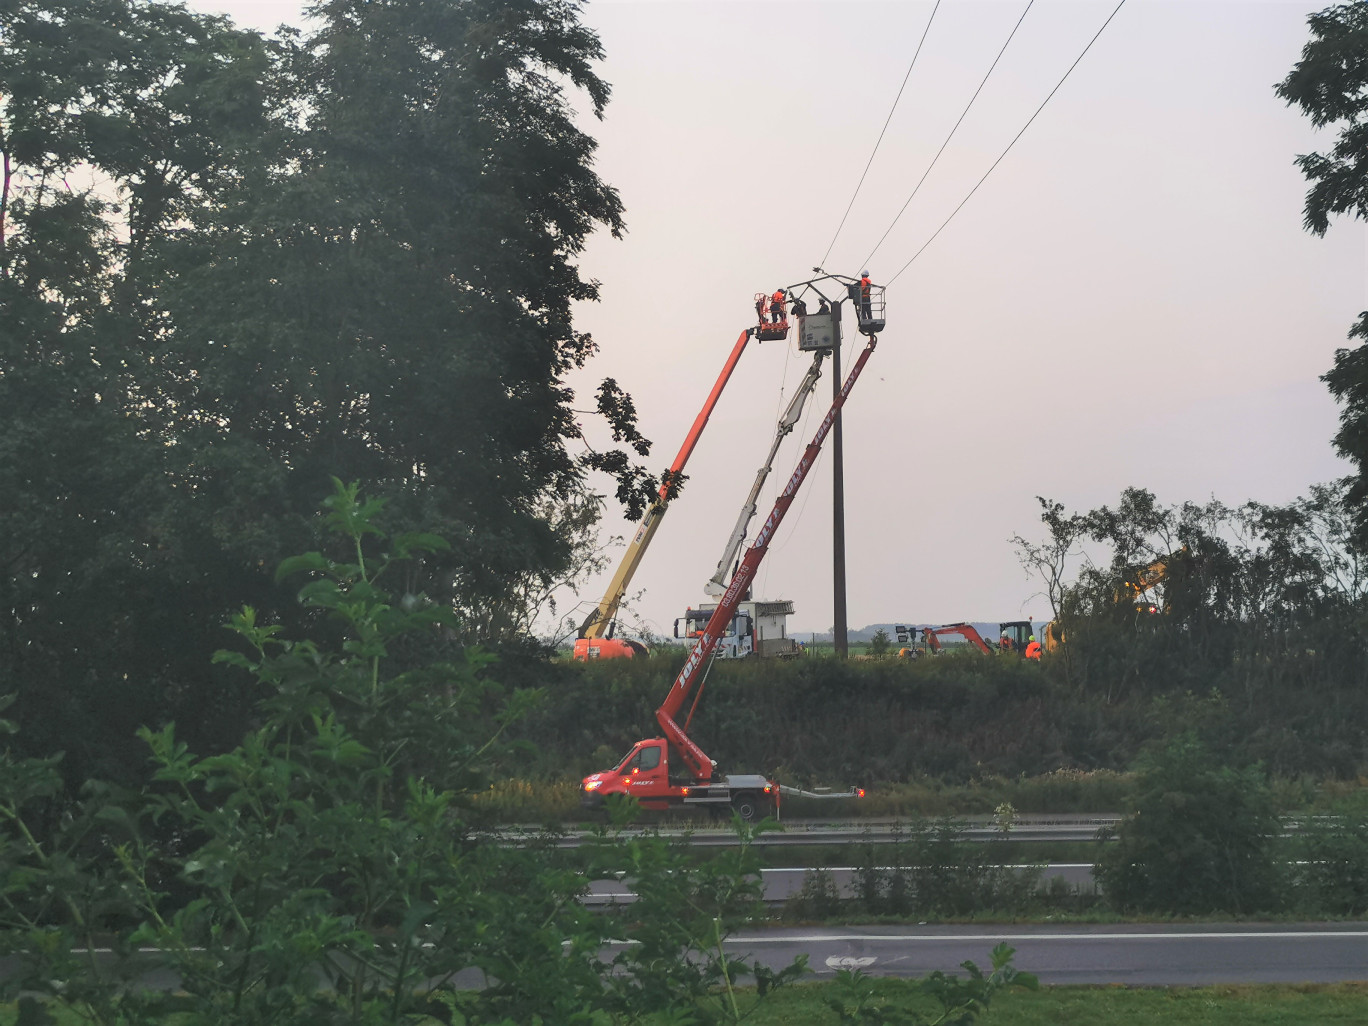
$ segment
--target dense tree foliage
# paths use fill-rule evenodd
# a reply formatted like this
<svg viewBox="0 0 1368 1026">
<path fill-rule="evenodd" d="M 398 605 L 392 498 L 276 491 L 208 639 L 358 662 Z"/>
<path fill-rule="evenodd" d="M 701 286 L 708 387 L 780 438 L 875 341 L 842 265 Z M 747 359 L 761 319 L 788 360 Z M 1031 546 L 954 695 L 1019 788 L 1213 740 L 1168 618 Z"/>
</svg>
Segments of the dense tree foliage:
<svg viewBox="0 0 1368 1026">
<path fill-rule="evenodd" d="M 1329 152 L 1300 155 L 1296 160 L 1311 185 L 1305 204 L 1305 227 L 1324 236 L 1333 216 L 1347 214 L 1358 220 L 1368 219 L 1368 7 L 1359 1 L 1335 5 L 1308 17 L 1312 39 L 1303 49 L 1301 59 L 1276 90 L 1279 97 L 1300 107 L 1317 128 L 1334 128 L 1339 134 Z M 1363 312 L 1348 334 L 1358 344 L 1337 351 L 1334 366 L 1323 378 L 1342 405 L 1341 426 L 1335 440 L 1336 448 L 1357 466 L 1359 472 L 1350 492 L 1361 542 L 1368 543 L 1368 344 L 1368 311 Z"/>
<path fill-rule="evenodd" d="M 608 471 L 630 510 L 652 489 L 631 403 L 610 379 L 598 392 L 598 406 L 630 451 L 591 452 L 581 444 L 565 376 L 591 358 L 595 343 L 571 323 L 571 303 L 597 297 L 574 263 L 591 231 L 623 229 L 619 197 L 592 170 L 593 140 L 576 124 L 572 91 L 600 114 L 609 89 L 593 72 L 600 42 L 577 21 L 577 4 L 548 0 L 319 4 L 311 33 L 268 38 L 158 0 L 22 0 L 0 9 L 0 499 L 0 673 L 20 695 L 14 712 L 35 752 L 66 748 L 73 779 L 136 762 L 135 726 L 177 717 L 193 741 L 222 746 L 237 735 L 250 695 L 207 665 L 228 610 L 246 599 L 269 617 L 299 617 L 267 571 L 284 556 L 317 544 L 316 501 L 334 474 L 384 490 L 402 521 L 436 530 L 452 544 L 409 567 L 407 586 L 460 610 L 462 639 L 509 641 L 527 630 L 529 610 L 591 551 L 600 503 L 586 474 Z"/>
<path fill-rule="evenodd" d="M 1151 694 L 1178 686 L 1201 691 L 1213 686 L 1248 699 L 1255 689 L 1271 687 L 1305 688 L 1362 686 L 1367 663 L 1362 623 L 1368 586 L 1362 552 L 1354 538 L 1347 497 L 1350 481 L 1312 487 L 1308 496 L 1281 507 L 1252 502 L 1233 509 L 1217 501 L 1164 506 L 1146 489 L 1126 489 L 1117 506 L 1066 515 L 1059 504 L 1040 499 L 1050 540 L 1038 545 L 1018 539 L 1024 564 L 1043 579 L 1067 642 L 1061 652 L 1064 672 L 1081 689 L 1103 689 L 1110 700 L 1134 689 Z"/>
<path fill-rule="evenodd" d="M 385 535 L 380 504 L 339 485 L 323 518 L 341 544 L 285 562 L 280 576 L 303 581 L 299 600 L 314 615 L 310 636 L 293 638 L 246 606 L 234 618 L 235 644 L 218 659 L 260 685 L 255 724 L 229 751 L 206 756 L 189 749 L 172 725 L 141 731 L 155 766 L 152 781 L 130 794 L 92 786 L 81 804 L 62 810 L 54 759 L 0 758 L 0 954 L 7 955 L 0 1002 L 27 995 L 20 1021 L 53 1022 L 31 1001 L 41 994 L 91 1023 L 274 1026 L 280 1024 L 635 1023 L 666 1015 L 706 1024 L 739 1022 L 758 1000 L 735 987 L 742 972 L 758 980 L 763 994 L 803 972 L 802 961 L 776 971 L 726 951 L 725 939 L 758 912 L 761 886 L 752 828 L 743 827 L 739 847 L 700 867 L 680 844 L 605 828 L 577 853 L 558 847 L 550 834 L 502 844 L 474 802 L 498 765 L 517 758 L 506 729 L 528 705 L 530 693 L 505 691 L 488 673 L 488 658 L 464 649 L 453 658 L 413 659 L 411 647 L 461 627 L 450 606 L 392 592 L 409 561 L 445 546 L 431 534 Z M 642 896 L 638 902 L 595 911 L 579 900 L 590 881 L 627 875 Z M 178 985 L 147 987 L 148 976 L 171 973 Z"/>
</svg>

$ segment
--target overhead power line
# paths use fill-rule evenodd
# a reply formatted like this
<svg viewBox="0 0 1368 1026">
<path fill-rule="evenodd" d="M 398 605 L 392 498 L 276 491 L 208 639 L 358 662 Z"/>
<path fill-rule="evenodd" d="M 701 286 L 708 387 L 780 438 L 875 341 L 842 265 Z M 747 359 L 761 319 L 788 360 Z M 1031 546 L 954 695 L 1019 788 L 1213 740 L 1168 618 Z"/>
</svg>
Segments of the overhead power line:
<svg viewBox="0 0 1368 1026">
<path fill-rule="evenodd" d="M 831 242 L 818 265 L 824 266 L 844 226 L 869 170 L 914 67 L 940 4 L 941 0 L 937 0 L 924 29 L 907 71 L 869 158 Z"/>
<path fill-rule="evenodd" d="M 1045 107 L 1117 14 L 1127 0 L 1119 0 L 1118 4 L 1054 87 L 1016 135 L 970 191 L 932 235 L 894 275 L 887 280 L 889 285 L 895 280 L 925 251 L 982 185 L 986 179 L 1001 162 Z"/>
<path fill-rule="evenodd" d="M 1003 45 L 947 136 L 916 184 L 909 196 L 862 264 L 867 267 L 875 254 L 888 236 L 916 195 L 959 128 L 993 72 L 1032 6 L 1035 0 L 1028 0 L 1027 4 Z"/>
</svg>

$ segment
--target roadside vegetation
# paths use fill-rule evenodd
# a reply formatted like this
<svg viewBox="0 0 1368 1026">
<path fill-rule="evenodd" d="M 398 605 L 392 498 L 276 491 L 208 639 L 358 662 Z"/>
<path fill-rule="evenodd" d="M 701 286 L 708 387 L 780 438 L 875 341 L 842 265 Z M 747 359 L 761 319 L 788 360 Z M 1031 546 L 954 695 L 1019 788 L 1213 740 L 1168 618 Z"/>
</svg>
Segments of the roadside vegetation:
<svg viewBox="0 0 1368 1026">
<path fill-rule="evenodd" d="M 0 1009 L 21 1025 L 212 1026 L 562 1023 L 970 1023 L 990 1009 L 999 1022 L 1361 1021 L 1360 987 L 1016 993 L 1034 985 L 1001 947 L 961 974 L 899 983 L 851 973 L 807 989 L 801 960 L 775 970 L 728 955 L 727 936 L 765 921 L 757 838 L 773 824 L 735 825 L 738 844 L 706 859 L 652 830 L 626 831 L 638 810 L 615 802 L 580 850 L 560 849 L 557 832 L 579 820 L 576 783 L 654 728 L 654 711 L 683 657 L 677 651 L 584 666 L 555 661 L 532 629 L 561 591 L 601 567 L 602 485 L 634 516 L 660 485 L 630 397 L 606 377 L 588 400 L 614 446 L 591 446 L 569 379 L 590 364 L 596 343 L 572 324 L 574 304 L 598 297 L 575 263 L 591 233 L 625 229 L 620 197 L 593 170 L 594 141 L 578 125 L 610 97 L 594 70 L 603 50 L 571 2 L 319 3 L 308 31 L 265 36 L 160 0 L 19 0 L 0 9 L 0 616 Z M 1023 565 L 1038 576 L 1064 642 L 1037 664 L 1006 656 L 897 661 L 883 637 L 865 659 L 717 664 L 692 729 L 726 769 L 766 771 L 787 784 L 863 784 L 871 797 L 839 811 L 898 820 L 897 843 L 858 846 L 856 888 L 843 894 L 817 864 L 790 917 L 1368 916 L 1368 312 L 1326 379 L 1344 409 L 1337 445 L 1357 471 L 1285 505 L 1163 504 L 1145 488 L 1126 489 L 1115 506 L 1075 512 L 1042 497 L 1043 535 L 1017 539 Z M 1308 178 L 1307 227 L 1368 215 L 1368 6 L 1348 3 L 1311 18 L 1312 40 L 1278 95 L 1339 134 L 1331 151 L 1298 158 Z M 1107 811 L 1124 816 L 1095 847 L 1101 896 L 1043 889 L 1009 836 L 1018 813 Z M 587 880 L 629 878 L 641 900 L 600 911 L 580 902 Z M 970 846 L 957 816 L 997 816 L 1003 838 Z M 547 825 L 520 845 L 501 844 L 493 829 L 512 821 Z"/>
<path fill-rule="evenodd" d="M 695 1006 L 703 1023 L 736 1023 L 756 1000 L 803 975 L 802 962 L 772 970 L 726 953 L 727 936 L 762 916 L 754 828 L 738 825 L 738 845 L 705 862 L 654 834 L 622 835 L 633 809 L 621 803 L 588 844 L 568 854 L 546 833 L 511 847 L 488 835 L 489 818 L 469 798 L 486 787 L 491 767 L 515 754 L 506 732 L 536 696 L 500 686 L 481 652 L 451 643 L 455 613 L 446 606 L 389 591 L 411 562 L 443 545 L 434 535 L 385 533 L 381 505 L 338 483 L 323 516 L 338 544 L 284 561 L 279 576 L 295 581 L 313 636 L 294 637 L 246 606 L 233 618 L 234 641 L 215 658 L 248 680 L 259 695 L 253 727 L 227 752 L 198 753 L 179 738 L 174 724 L 140 731 L 152 770 L 141 787 L 127 790 L 92 781 L 75 802 L 63 796 L 58 754 L 41 759 L 0 752 L 0 996 L 15 1001 L 23 1026 L 45 1024 L 54 1006 L 100 1026 L 270 1024 L 636 1022 Z M 578 900 L 586 881 L 631 875 L 641 897 L 634 904 L 594 911 Z M 760 985 L 747 995 L 737 989 L 742 974 Z M 1011 971 L 1005 958 L 993 970 L 1000 985 Z M 175 987 L 145 987 L 149 974 Z"/>
<path fill-rule="evenodd" d="M 998 1026 L 1148 1026 L 1158 1023 L 1175 1026 L 1346 1026 L 1360 1023 L 1368 989 L 1363 983 L 1197 987 L 1088 987 L 1066 986 L 1019 988 L 993 1002 L 983 1020 Z M 943 1008 L 912 980 L 857 978 L 853 982 L 862 992 L 857 999 L 869 1013 L 860 1019 L 849 994 L 854 987 L 836 982 L 804 983 L 786 987 L 759 1004 L 745 1021 L 753 1026 L 844 1026 L 849 1023 L 907 1026 L 931 1022 Z M 56 1012 L 51 1026 L 81 1026 L 87 1021 L 72 1013 Z M 20 1026 L 18 1007 L 0 1007 L 0 1022 Z M 740 1002 L 749 1009 L 755 1001 L 754 988 L 742 988 Z M 641 1026 L 666 1026 L 672 1019 L 664 1016 L 643 1019 Z M 413 1026 L 440 1026 L 441 1020 L 433 1020 Z M 832 1002 L 840 1003 L 846 1015 L 832 1007 Z"/>
<path fill-rule="evenodd" d="M 1184 988 L 1078 987 L 1046 987 L 1016 994 L 995 1004 L 986 1020 L 997 1026 L 1145 1026 L 1162 1023 L 1168 1026 L 1325 1026 L 1361 1023 L 1368 990 L 1363 984 L 1330 985 L 1213 987 Z M 843 1021 L 827 1005 L 828 996 L 835 984 L 798 985 L 777 996 L 749 1021 L 758 1026 L 839 1026 Z M 884 979 L 871 982 L 875 998 L 886 1003 L 883 1019 L 872 1017 L 862 1021 L 893 1024 L 905 1022 L 898 1014 L 924 1014 L 926 1007 L 915 986 L 900 980 Z"/>
</svg>

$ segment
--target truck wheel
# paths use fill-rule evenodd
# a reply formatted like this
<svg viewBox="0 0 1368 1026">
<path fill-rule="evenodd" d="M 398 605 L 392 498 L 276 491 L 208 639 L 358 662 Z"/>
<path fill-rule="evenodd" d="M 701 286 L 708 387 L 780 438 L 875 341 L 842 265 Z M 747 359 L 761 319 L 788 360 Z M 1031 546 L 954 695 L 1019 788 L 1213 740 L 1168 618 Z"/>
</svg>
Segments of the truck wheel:
<svg viewBox="0 0 1368 1026">
<path fill-rule="evenodd" d="M 742 821 L 749 823 L 755 822 L 762 817 L 761 804 L 757 795 L 752 792 L 744 792 L 734 797 L 732 801 L 732 808 Z"/>
</svg>

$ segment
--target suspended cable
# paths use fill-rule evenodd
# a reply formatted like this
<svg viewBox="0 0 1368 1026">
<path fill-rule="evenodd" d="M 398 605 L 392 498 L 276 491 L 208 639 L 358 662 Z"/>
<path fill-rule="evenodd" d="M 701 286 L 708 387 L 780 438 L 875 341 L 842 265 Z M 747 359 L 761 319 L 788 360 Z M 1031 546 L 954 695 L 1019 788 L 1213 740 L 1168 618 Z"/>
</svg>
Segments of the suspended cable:
<svg viewBox="0 0 1368 1026">
<path fill-rule="evenodd" d="M 937 0 L 924 29 L 915 52 L 881 131 L 849 203 L 835 233 L 818 266 L 825 266 L 826 261 L 841 232 L 865 179 L 914 67 L 941 1 Z"/>
<path fill-rule="evenodd" d="M 1119 0 L 1117 5 L 1077 58 L 1026 123 L 965 197 L 956 207 L 936 231 L 888 281 L 888 285 L 896 280 L 926 249 L 972 197 L 990 174 L 1002 161 L 1067 79 L 1072 72 L 1114 18 L 1127 0 Z"/>
<path fill-rule="evenodd" d="M 944 141 L 899 211 L 862 264 L 868 266 L 873 257 L 917 194 L 970 110 L 1035 1 L 1029 0 L 1026 6 L 994 60 Z"/>
</svg>

